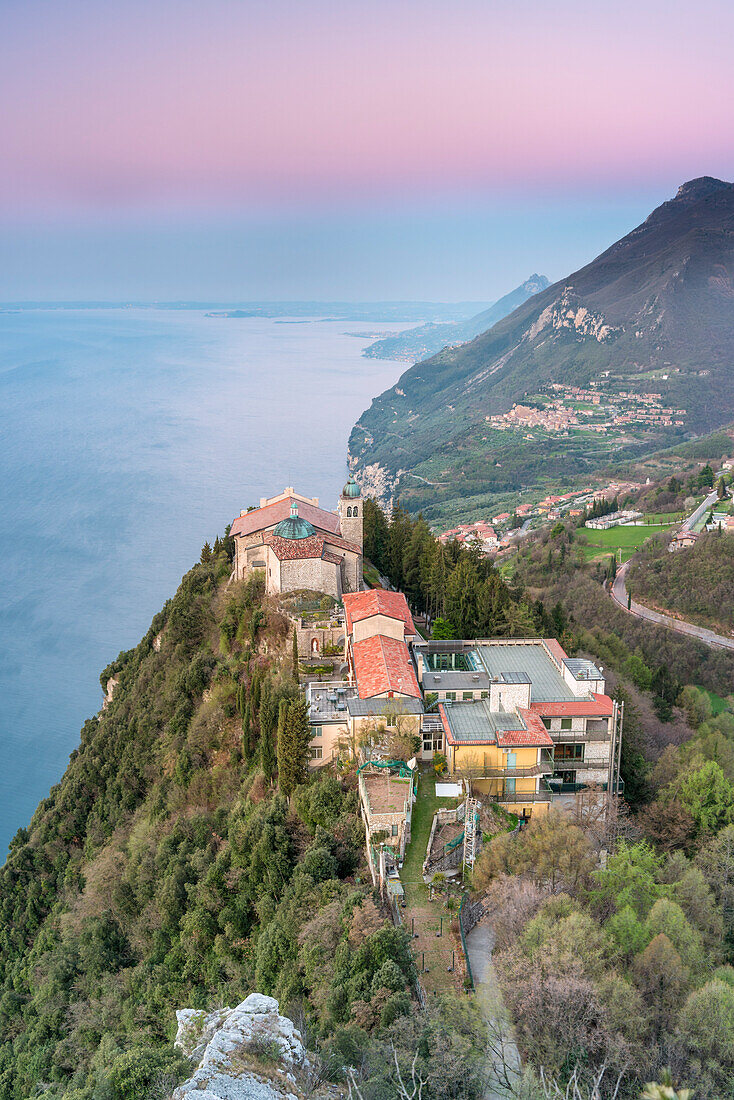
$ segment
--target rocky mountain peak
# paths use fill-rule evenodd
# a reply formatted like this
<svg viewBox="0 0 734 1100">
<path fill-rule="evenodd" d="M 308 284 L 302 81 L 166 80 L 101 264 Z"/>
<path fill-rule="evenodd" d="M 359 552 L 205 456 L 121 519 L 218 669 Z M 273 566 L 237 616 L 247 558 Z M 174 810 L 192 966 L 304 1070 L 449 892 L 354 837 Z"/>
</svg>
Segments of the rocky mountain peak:
<svg viewBox="0 0 734 1100">
<path fill-rule="evenodd" d="M 679 188 L 673 201 L 679 205 L 684 204 L 689 205 L 718 192 L 734 188 L 734 184 L 709 176 L 703 176 L 683 183 Z"/>
</svg>

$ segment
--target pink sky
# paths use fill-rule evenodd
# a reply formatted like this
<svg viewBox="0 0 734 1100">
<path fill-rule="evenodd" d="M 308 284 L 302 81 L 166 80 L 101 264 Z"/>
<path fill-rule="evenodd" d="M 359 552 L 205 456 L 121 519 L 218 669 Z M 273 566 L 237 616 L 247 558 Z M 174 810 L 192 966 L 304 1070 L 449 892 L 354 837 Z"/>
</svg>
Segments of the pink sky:
<svg viewBox="0 0 734 1100">
<path fill-rule="evenodd" d="M 206 209 L 218 206 L 395 202 L 435 197 L 523 191 L 606 191 L 679 181 L 705 173 L 731 178 L 734 164 L 734 64 L 734 6 L 728 3 L 622 2 L 400 2 L 341 3 L 154 0 L 147 4 L 26 0 L 22 5 L 0 7 L 0 213 L 171 207 Z"/>
</svg>

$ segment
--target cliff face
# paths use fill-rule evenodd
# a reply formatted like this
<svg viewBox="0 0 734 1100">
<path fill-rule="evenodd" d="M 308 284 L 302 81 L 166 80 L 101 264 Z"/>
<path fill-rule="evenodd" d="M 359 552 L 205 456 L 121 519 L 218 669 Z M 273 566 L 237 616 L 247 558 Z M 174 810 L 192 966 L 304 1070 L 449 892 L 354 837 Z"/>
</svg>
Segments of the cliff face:
<svg viewBox="0 0 734 1100">
<path fill-rule="evenodd" d="M 304 1048 L 300 1034 L 289 1018 L 280 1015 L 278 1002 L 273 998 L 253 993 L 234 1009 L 225 1008 L 208 1014 L 190 1009 L 177 1011 L 178 1029 L 175 1045 L 198 1066 L 192 1076 L 173 1091 L 173 1100 L 295 1100 L 306 1091 L 314 1100 L 339 1095 L 337 1090 L 313 1089 L 317 1067 Z"/>
</svg>

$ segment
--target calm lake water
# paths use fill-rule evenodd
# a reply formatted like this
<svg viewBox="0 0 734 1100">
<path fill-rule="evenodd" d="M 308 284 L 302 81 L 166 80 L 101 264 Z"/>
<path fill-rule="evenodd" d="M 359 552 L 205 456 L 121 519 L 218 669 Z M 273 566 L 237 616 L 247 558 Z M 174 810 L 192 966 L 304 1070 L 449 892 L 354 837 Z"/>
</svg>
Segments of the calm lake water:
<svg viewBox="0 0 734 1100">
<path fill-rule="evenodd" d="M 332 508 L 346 477 L 346 444 L 353 423 L 373 397 L 397 379 L 405 365 L 360 357 L 367 340 L 347 335 L 369 327 L 363 323 L 207 318 L 203 312 L 152 310 L 41 310 L 0 314 L 0 551 L 2 555 L 2 598 L 0 602 L 0 863 L 8 841 L 63 772 L 84 720 L 101 707 L 99 673 L 119 651 L 135 645 L 201 550 L 243 508 L 292 485 Z M 380 329 L 395 331 L 408 326 L 380 324 Z"/>
</svg>

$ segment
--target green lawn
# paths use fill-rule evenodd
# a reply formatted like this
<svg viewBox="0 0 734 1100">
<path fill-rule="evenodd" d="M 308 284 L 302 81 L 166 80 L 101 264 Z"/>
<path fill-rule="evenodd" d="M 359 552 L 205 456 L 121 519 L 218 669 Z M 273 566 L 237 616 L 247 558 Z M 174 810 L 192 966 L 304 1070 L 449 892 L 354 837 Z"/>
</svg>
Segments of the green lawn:
<svg viewBox="0 0 734 1100">
<path fill-rule="evenodd" d="M 431 773 L 420 775 L 417 800 L 413 808 L 410 843 L 407 848 L 400 876 L 405 892 L 406 908 L 402 910 L 402 919 L 408 931 L 414 930 L 417 935 L 412 944 L 420 979 L 429 997 L 461 988 L 461 973 L 458 964 L 452 973 L 449 969 L 453 957 L 452 953 L 460 950 L 450 931 L 451 920 L 456 918 L 458 904 L 452 909 L 448 909 L 443 899 L 435 898 L 433 902 L 429 902 L 429 890 L 422 880 L 422 868 L 434 813 L 438 808 L 453 808 L 459 800 L 453 798 L 437 798 L 435 794 L 435 776 Z M 425 962 L 426 972 L 421 969 Z"/>
<path fill-rule="evenodd" d="M 674 524 L 670 523 L 653 527 L 645 526 L 619 526 L 604 530 L 584 529 L 588 542 L 583 546 L 584 558 L 588 561 L 614 553 L 621 549 L 622 562 L 627 561 L 642 544 L 648 538 L 655 534 L 664 532 L 670 529 Z"/>
<path fill-rule="evenodd" d="M 411 841 L 407 848 L 401 875 L 403 882 L 422 882 L 421 873 L 434 814 L 439 808 L 453 808 L 459 803 L 457 798 L 438 798 L 435 793 L 435 774 L 425 773 L 420 776 L 416 803 L 413 808 L 411 827 Z"/>
<path fill-rule="evenodd" d="M 714 716 L 718 715 L 729 708 L 726 700 L 715 693 L 697 685 L 701 691 L 702 691 L 708 696 L 711 703 Z"/>
</svg>

